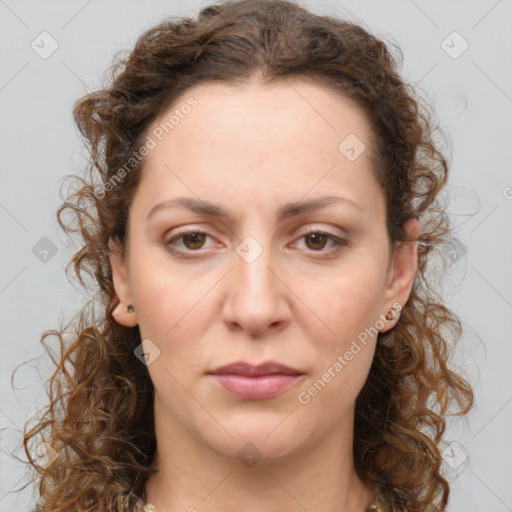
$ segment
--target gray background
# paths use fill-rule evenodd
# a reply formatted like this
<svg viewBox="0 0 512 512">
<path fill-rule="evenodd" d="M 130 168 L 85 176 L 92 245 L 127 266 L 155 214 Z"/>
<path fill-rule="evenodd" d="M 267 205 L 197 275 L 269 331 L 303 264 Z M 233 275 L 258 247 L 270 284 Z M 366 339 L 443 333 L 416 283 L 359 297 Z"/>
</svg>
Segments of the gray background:
<svg viewBox="0 0 512 512">
<path fill-rule="evenodd" d="M 404 52 L 403 75 L 432 98 L 442 126 L 451 137 L 451 177 L 446 196 L 459 243 L 449 252 L 454 261 L 444 292 L 447 302 L 460 316 L 466 331 L 456 351 L 455 368 L 462 368 L 474 387 L 476 403 L 467 419 L 448 422 L 444 467 L 452 483 L 449 512 L 503 512 L 512 510 L 511 470 L 512 432 L 512 345 L 510 335 L 512 324 L 512 234 L 511 225 L 512 203 L 512 30 L 512 1 L 355 0 L 333 3 L 301 2 L 314 12 L 344 16 L 358 22 L 386 40 L 397 40 Z M 83 291 L 68 282 L 63 269 L 77 247 L 71 247 L 56 222 L 55 211 L 60 204 L 59 185 L 62 177 L 83 168 L 86 155 L 70 116 L 74 100 L 97 87 L 116 50 L 132 48 L 137 36 L 165 16 L 193 15 L 208 2 L 160 1 L 28 1 L 0 0 L 0 119 L 1 163 L 0 214 L 2 245 L 0 272 L 0 309 L 2 322 L 0 396 L 0 511 L 30 511 L 31 491 L 18 495 L 8 492 L 25 481 L 25 467 L 8 456 L 11 451 L 23 458 L 18 431 L 44 399 L 43 380 L 49 376 L 45 358 L 38 364 L 37 357 L 44 353 L 39 341 L 42 331 L 54 328 L 85 302 Z M 33 364 L 20 367 L 11 384 L 13 368 L 34 357 Z M 59 47 L 48 56 L 52 44 Z"/>
</svg>

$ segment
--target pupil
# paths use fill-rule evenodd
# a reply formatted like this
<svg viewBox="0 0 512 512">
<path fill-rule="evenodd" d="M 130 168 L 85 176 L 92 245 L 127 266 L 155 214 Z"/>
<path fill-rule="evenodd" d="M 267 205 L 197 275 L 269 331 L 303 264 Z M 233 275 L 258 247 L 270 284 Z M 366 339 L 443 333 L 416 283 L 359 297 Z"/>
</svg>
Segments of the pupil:
<svg viewBox="0 0 512 512">
<path fill-rule="evenodd" d="M 200 233 L 192 233 L 186 236 L 189 237 L 189 238 L 194 248 L 198 247 L 195 245 L 197 244 L 201 245 L 201 244 L 200 240 L 202 236 Z"/>
<path fill-rule="evenodd" d="M 319 238 L 321 242 L 321 238 L 325 236 L 319 233 L 314 233 L 309 235 L 310 239 L 312 239 L 314 245 L 319 243 Z M 322 246 L 323 248 L 323 243 L 322 245 L 320 241 L 321 248 Z"/>
</svg>

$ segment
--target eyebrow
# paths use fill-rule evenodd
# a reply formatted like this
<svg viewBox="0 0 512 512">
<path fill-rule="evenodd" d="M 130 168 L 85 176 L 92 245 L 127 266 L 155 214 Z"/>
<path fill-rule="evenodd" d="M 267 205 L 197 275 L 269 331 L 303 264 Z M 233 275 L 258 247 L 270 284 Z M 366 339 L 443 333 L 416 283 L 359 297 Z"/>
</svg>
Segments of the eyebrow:
<svg viewBox="0 0 512 512">
<path fill-rule="evenodd" d="M 220 205 L 190 197 L 178 197 L 156 204 L 150 211 L 147 217 L 147 220 L 159 210 L 180 206 L 199 214 L 224 219 L 229 221 L 232 215 Z M 304 213 L 322 208 L 333 203 L 342 203 L 350 205 L 361 211 L 363 210 L 362 206 L 358 203 L 348 198 L 332 196 L 324 196 L 317 198 L 285 204 L 280 207 L 277 214 L 279 220 L 290 218 Z"/>
</svg>

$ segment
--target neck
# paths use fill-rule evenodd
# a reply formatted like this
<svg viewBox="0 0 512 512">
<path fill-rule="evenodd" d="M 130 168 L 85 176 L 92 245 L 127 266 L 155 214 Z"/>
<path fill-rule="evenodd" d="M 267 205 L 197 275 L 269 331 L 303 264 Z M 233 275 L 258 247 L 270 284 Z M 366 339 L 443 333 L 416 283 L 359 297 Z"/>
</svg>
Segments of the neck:
<svg viewBox="0 0 512 512">
<path fill-rule="evenodd" d="M 375 496 L 378 487 L 365 483 L 357 474 L 353 465 L 352 440 L 352 430 L 335 430 L 328 436 L 321 436 L 309 447 L 304 447 L 276 460 L 263 456 L 254 464 L 244 464 L 238 458 L 225 456 L 199 440 L 191 437 L 187 432 L 176 429 L 176 424 L 170 425 L 168 421 L 159 421 L 156 414 L 157 452 L 155 458 L 155 466 L 158 472 L 146 481 L 146 501 L 154 505 L 157 512 L 200 511 L 217 512 L 240 508 L 249 508 L 254 512 L 278 512 L 285 510 L 292 512 L 318 512 L 328 510 L 339 512 L 364 512 Z M 353 425 L 353 417 L 347 419 L 346 425 Z"/>
</svg>

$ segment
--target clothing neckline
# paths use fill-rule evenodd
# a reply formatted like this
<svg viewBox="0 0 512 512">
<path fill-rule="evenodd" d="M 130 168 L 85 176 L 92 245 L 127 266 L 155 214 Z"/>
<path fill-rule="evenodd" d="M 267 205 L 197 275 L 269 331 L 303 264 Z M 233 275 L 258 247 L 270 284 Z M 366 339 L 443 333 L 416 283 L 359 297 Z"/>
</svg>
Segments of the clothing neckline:
<svg viewBox="0 0 512 512">
<path fill-rule="evenodd" d="M 372 501 L 364 512 L 387 512 L 383 507 L 383 502 L 382 504 L 380 493 L 380 489 L 378 489 Z M 143 508 L 143 512 L 157 512 L 155 506 L 148 502 L 146 502 Z"/>
</svg>

